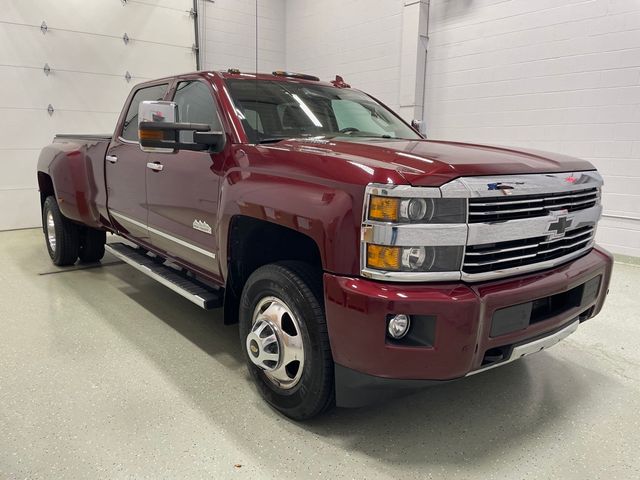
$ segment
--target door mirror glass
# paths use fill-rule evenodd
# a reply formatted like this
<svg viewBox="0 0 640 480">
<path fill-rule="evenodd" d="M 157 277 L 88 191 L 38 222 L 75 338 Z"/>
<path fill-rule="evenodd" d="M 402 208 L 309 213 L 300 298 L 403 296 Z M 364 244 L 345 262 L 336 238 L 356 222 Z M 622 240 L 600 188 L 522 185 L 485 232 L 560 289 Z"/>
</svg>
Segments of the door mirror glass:
<svg viewBox="0 0 640 480">
<path fill-rule="evenodd" d="M 219 152 L 224 145 L 225 137 L 224 133 L 211 131 L 211 126 L 203 123 L 183 123 L 177 122 L 179 113 L 177 104 L 173 102 L 161 101 L 145 101 L 140 103 L 138 128 L 140 148 L 145 152 L 160 153 L 173 153 L 179 150 L 206 151 Z M 185 132 L 192 133 L 193 142 L 181 142 Z"/>
<path fill-rule="evenodd" d="M 165 153 L 172 153 L 176 150 L 173 148 L 167 148 L 147 146 L 143 146 L 143 132 L 139 126 L 144 123 L 158 123 L 171 124 L 177 121 L 178 106 L 175 103 L 166 101 L 144 101 L 139 103 L 138 116 L 138 132 L 140 147 L 144 152 Z M 152 133 L 145 131 L 144 133 L 147 137 L 145 140 L 154 138 L 147 138 L 150 136 L 155 138 L 162 139 L 162 133 L 157 130 Z"/>
</svg>

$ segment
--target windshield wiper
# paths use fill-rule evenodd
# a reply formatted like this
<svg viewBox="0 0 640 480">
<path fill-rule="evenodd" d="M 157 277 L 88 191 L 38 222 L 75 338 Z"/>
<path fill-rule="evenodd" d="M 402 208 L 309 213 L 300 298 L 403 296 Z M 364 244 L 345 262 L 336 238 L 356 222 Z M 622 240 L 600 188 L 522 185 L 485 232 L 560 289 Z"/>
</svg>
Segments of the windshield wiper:
<svg viewBox="0 0 640 480">
<path fill-rule="evenodd" d="M 259 139 L 257 143 L 260 144 L 276 143 L 281 141 L 284 140 L 291 138 L 292 137 L 288 137 L 284 136 L 285 137 L 270 137 Z"/>
<path fill-rule="evenodd" d="M 355 138 L 374 138 L 391 139 L 395 138 L 390 135 L 386 134 L 381 135 L 371 134 L 361 134 L 357 132 L 352 133 L 354 134 L 345 134 L 335 135 L 337 136 L 341 136 Z"/>
</svg>

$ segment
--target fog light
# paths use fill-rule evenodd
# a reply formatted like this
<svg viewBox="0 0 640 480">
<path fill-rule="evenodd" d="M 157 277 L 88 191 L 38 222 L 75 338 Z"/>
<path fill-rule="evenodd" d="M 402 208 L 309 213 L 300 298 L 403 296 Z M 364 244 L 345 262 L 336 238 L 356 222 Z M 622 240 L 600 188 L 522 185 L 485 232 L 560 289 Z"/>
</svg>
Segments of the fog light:
<svg viewBox="0 0 640 480">
<path fill-rule="evenodd" d="M 387 329 L 388 335 L 392 338 L 397 340 L 403 338 L 407 333 L 409 329 L 410 325 L 410 316 L 402 314 L 398 314 L 390 318 Z"/>
</svg>

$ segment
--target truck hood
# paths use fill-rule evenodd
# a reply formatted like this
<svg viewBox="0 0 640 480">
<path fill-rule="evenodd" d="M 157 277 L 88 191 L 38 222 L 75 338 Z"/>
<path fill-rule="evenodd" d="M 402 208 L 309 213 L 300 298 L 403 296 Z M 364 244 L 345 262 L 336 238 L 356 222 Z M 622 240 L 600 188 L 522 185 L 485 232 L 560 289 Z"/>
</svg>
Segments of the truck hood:
<svg viewBox="0 0 640 480">
<path fill-rule="evenodd" d="M 392 169 L 396 171 L 411 184 L 417 186 L 439 186 L 458 177 L 471 176 L 569 172 L 596 169 L 589 162 L 564 155 L 534 150 L 445 141 L 356 138 L 339 138 L 289 140 L 278 144 L 282 148 L 301 153 L 313 153 L 328 157 L 340 158 L 370 169 L 382 168 L 387 170 Z"/>
</svg>

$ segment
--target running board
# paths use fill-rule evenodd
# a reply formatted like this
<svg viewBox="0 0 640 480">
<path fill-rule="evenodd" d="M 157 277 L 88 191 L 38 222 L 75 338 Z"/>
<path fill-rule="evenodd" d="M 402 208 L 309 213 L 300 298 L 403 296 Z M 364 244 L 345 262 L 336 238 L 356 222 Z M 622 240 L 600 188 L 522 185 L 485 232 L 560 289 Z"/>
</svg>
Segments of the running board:
<svg viewBox="0 0 640 480">
<path fill-rule="evenodd" d="M 159 264 L 151 257 L 143 253 L 138 249 L 122 243 L 111 243 L 104 246 L 106 251 L 177 293 L 204 309 L 219 308 L 222 304 L 221 290 L 217 291 L 194 278 L 163 264 Z"/>
</svg>

